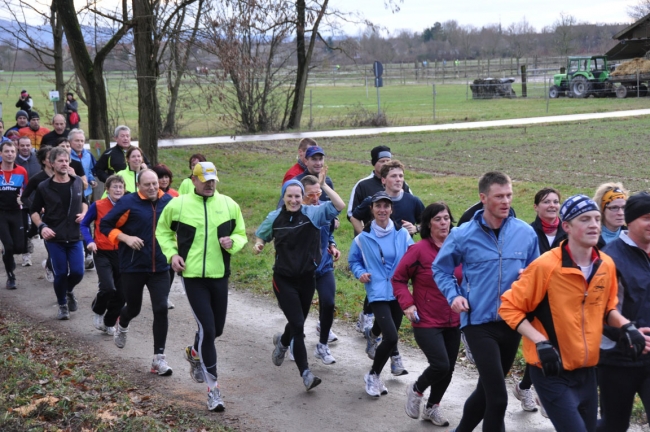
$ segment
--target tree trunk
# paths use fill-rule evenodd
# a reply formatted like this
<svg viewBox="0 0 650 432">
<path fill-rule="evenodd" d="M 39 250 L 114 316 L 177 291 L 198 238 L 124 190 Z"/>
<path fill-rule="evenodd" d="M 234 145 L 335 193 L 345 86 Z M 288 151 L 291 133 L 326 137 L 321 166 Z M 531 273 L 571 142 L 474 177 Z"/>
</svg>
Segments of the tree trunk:
<svg viewBox="0 0 650 432">
<path fill-rule="evenodd" d="M 138 91 L 138 137 L 139 145 L 147 156 L 152 164 L 157 164 L 158 149 L 157 142 L 161 127 L 160 107 L 158 102 L 156 85 L 159 74 L 159 69 L 155 49 L 154 28 L 154 12 L 153 5 L 147 0 L 133 0 L 134 42 Z"/>
<path fill-rule="evenodd" d="M 56 103 L 56 109 L 57 113 L 62 113 L 65 105 L 65 83 L 63 75 L 63 26 L 61 21 L 56 12 L 56 8 L 53 2 L 50 9 L 50 24 L 52 32 L 53 42 L 53 54 L 55 78 L 55 89 L 59 92 L 60 98 L 59 102 Z"/>
<path fill-rule="evenodd" d="M 103 65 L 107 55 L 112 50 L 122 37 L 130 28 L 130 23 L 125 21 L 122 26 L 104 46 L 97 53 L 93 62 L 91 58 L 84 40 L 73 0 L 54 0 L 59 17 L 64 30 L 77 76 L 84 91 L 88 109 L 87 130 L 89 138 L 105 140 L 106 148 L 110 146 L 110 134 L 108 128 L 108 109 L 105 83 L 103 77 Z"/>
</svg>

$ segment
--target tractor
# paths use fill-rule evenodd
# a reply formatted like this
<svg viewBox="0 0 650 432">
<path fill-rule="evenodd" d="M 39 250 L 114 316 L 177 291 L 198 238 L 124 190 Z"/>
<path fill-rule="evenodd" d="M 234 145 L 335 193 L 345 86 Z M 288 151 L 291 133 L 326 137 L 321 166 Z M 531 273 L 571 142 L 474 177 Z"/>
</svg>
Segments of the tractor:
<svg viewBox="0 0 650 432">
<path fill-rule="evenodd" d="M 562 95 L 578 98 L 586 98 L 593 94 L 596 97 L 614 96 L 614 90 L 611 82 L 608 81 L 610 71 L 609 70 L 606 56 L 576 57 L 572 57 L 567 58 L 567 64 L 566 73 L 562 73 L 554 75 L 554 83 L 549 90 L 549 98 L 556 98 Z"/>
</svg>

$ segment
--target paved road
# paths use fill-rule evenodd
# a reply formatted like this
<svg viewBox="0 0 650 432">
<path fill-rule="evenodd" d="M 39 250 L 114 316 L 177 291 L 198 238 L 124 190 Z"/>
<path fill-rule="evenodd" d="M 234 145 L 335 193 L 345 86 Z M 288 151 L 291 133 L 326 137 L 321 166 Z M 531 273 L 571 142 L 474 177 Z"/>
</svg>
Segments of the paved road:
<svg viewBox="0 0 650 432">
<path fill-rule="evenodd" d="M 650 109 L 641 109 L 637 110 L 619 111 L 613 112 L 525 118 L 487 121 L 458 123 L 431 125 L 358 129 L 268 134 L 240 136 L 229 136 L 159 140 L 159 147 L 188 146 L 246 142 L 285 140 L 298 140 L 304 138 L 340 137 L 375 135 L 389 133 L 404 133 L 451 130 L 464 130 L 497 127 L 545 124 L 614 118 L 642 116 L 650 115 Z"/>
</svg>

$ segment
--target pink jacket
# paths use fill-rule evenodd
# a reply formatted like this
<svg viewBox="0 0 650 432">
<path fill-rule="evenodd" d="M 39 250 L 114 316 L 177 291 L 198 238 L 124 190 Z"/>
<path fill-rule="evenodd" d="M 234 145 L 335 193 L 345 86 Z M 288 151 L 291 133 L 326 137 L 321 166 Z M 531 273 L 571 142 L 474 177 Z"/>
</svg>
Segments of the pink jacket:
<svg viewBox="0 0 650 432">
<path fill-rule="evenodd" d="M 427 238 L 420 241 L 410 247 L 400 261 L 392 278 L 392 283 L 394 294 L 403 310 L 415 304 L 420 319 L 420 323 L 412 323 L 413 327 L 431 328 L 450 327 L 456 327 L 460 325 L 459 314 L 453 312 L 444 296 L 440 291 L 433 279 L 432 264 L 440 250 L 431 239 Z M 454 274 L 460 283 L 462 276 L 460 264 L 455 270 Z M 413 295 L 408 288 L 409 279 L 413 285 Z"/>
</svg>

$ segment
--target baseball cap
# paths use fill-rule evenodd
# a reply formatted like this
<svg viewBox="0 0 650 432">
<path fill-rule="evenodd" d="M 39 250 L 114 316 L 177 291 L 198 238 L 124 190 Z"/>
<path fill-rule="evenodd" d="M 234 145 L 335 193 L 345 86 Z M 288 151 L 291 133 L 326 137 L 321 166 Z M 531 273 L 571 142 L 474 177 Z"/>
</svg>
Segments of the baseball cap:
<svg viewBox="0 0 650 432">
<path fill-rule="evenodd" d="M 381 200 L 387 200 L 391 202 L 392 204 L 393 200 L 385 191 L 379 191 L 372 196 L 371 201 L 373 203 L 377 202 Z"/>
<path fill-rule="evenodd" d="M 309 158 L 317 154 L 321 154 L 321 155 L 325 156 L 325 154 L 323 150 L 320 146 L 313 146 L 308 148 L 306 152 L 306 158 Z"/>
<path fill-rule="evenodd" d="M 215 166 L 212 162 L 200 162 L 195 165 L 192 174 L 196 177 L 202 182 L 206 182 L 211 180 L 215 180 L 218 182 L 219 180 L 217 176 L 217 170 Z"/>
</svg>

